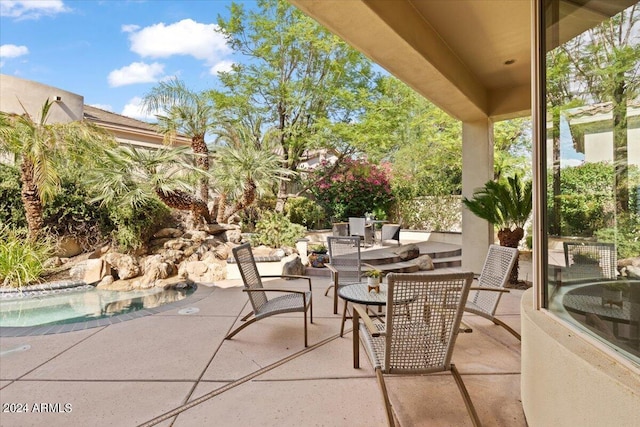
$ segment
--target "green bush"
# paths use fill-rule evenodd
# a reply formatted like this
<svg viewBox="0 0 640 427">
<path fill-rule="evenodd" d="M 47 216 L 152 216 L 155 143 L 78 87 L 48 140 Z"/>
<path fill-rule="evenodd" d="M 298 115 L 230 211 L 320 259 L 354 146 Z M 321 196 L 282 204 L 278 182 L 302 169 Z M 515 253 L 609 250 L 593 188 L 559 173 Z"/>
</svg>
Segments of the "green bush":
<svg viewBox="0 0 640 427">
<path fill-rule="evenodd" d="M 324 211 L 321 206 L 312 200 L 305 197 L 295 197 L 287 200 L 285 207 L 285 214 L 292 223 L 303 225 L 308 229 L 317 228 L 325 216 Z"/>
<path fill-rule="evenodd" d="M 21 191 L 20 174 L 18 168 L 13 166 L 7 165 L 0 163 L 0 223 L 15 228 L 21 228 L 27 226 L 24 208 L 21 199 Z"/>
<path fill-rule="evenodd" d="M 25 229 L 13 229 L 8 226 L 0 227 L 0 282 L 1 286 L 21 287 L 34 282 L 38 281 L 45 269 L 42 263 L 53 253 L 53 247 L 47 239 L 40 239 L 36 242 L 27 239 L 27 234 Z"/>
<path fill-rule="evenodd" d="M 274 212 L 264 212 L 260 220 L 256 223 L 255 232 L 251 241 L 252 245 L 264 245 L 275 248 L 279 248 L 283 246 L 289 246 L 293 247 L 298 239 L 303 238 L 305 234 L 305 228 L 298 224 L 293 224 L 288 218 L 281 214 Z"/>
<path fill-rule="evenodd" d="M 617 257 L 621 259 L 640 256 L 640 214 L 631 214 L 617 217 L 617 228 L 606 228 L 595 232 L 598 241 L 616 243 Z"/>
<path fill-rule="evenodd" d="M 150 199 L 145 206 L 137 208 L 129 206 L 110 206 L 108 215 L 113 227 L 112 237 L 119 250 L 126 251 L 133 251 L 145 245 L 156 231 L 165 226 L 170 218 L 170 209 L 157 199 Z"/>
</svg>

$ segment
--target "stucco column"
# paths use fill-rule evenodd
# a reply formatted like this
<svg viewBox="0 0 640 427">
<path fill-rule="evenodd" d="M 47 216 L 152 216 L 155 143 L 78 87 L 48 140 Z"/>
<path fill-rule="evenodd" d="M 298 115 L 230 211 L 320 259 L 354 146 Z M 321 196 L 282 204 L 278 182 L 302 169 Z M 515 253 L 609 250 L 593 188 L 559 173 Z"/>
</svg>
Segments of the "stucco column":
<svg viewBox="0 0 640 427">
<path fill-rule="evenodd" d="M 471 122 L 463 122 L 462 133 L 462 196 L 471 198 L 475 189 L 481 187 L 493 177 L 493 124 L 488 118 L 484 120 Z M 488 247 L 494 240 L 493 226 L 473 214 L 463 206 L 462 211 L 462 244 L 463 248 L 462 261 L 462 266 L 464 270 L 480 273 L 485 259 Z"/>
</svg>

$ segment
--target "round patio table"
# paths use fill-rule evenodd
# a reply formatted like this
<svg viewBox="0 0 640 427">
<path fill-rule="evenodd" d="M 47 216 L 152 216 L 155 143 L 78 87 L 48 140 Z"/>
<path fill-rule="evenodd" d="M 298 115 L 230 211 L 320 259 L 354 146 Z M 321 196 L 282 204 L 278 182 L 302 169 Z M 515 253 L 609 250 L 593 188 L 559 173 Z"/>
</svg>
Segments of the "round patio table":
<svg viewBox="0 0 640 427">
<path fill-rule="evenodd" d="M 340 334 L 342 338 L 344 331 L 344 325 L 347 318 L 346 314 L 348 302 L 369 306 L 370 305 L 381 307 L 386 305 L 387 299 L 387 283 L 379 283 L 379 292 L 375 292 L 374 290 L 368 291 L 368 282 L 361 282 L 340 286 L 338 290 L 338 296 L 344 300 L 344 306 Z"/>
</svg>

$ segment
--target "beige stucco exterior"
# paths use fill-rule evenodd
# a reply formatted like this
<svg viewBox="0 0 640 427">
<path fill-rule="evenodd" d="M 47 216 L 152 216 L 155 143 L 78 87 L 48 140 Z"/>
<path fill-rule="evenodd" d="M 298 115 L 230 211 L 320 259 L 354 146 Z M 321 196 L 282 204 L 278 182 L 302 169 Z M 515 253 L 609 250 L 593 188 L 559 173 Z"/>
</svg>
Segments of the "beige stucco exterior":
<svg viewBox="0 0 640 427">
<path fill-rule="evenodd" d="M 534 113 L 534 141 L 540 119 L 535 113 L 538 90 L 536 60 L 538 56 L 535 37 L 537 0 L 464 0 L 448 1 L 426 0 L 288 0 L 293 4 L 454 117 L 463 121 L 463 195 L 484 184 L 491 159 L 492 138 L 489 134 L 492 121 Z M 637 367 L 619 360 L 611 350 L 597 345 L 586 336 L 539 307 L 543 280 L 541 239 L 543 231 L 539 217 L 534 219 L 534 287 L 522 301 L 522 400 L 528 426 L 640 426 L 640 387 Z M 637 0 L 558 0 L 558 38 L 552 43 L 563 43 L 633 4 Z M 486 251 L 488 227 L 465 213 L 463 217 L 463 268 L 476 269 L 477 259 L 483 259 Z M 543 201 L 540 196 L 533 202 L 537 212 L 541 212 Z M 539 172 L 540 159 L 534 154 L 534 174 Z"/>
</svg>

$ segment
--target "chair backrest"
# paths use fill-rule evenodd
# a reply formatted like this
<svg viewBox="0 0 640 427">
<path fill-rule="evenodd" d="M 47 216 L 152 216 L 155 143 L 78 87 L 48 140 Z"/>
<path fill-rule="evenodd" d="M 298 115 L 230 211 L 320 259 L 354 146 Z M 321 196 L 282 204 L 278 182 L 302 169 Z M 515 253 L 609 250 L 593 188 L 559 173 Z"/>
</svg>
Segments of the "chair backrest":
<svg viewBox="0 0 640 427">
<path fill-rule="evenodd" d="M 572 276 L 578 276 L 582 275 L 585 279 L 594 278 L 598 278 L 615 279 L 617 275 L 617 259 L 615 243 L 591 242 L 563 242 L 565 265 L 572 268 Z"/>
<path fill-rule="evenodd" d="M 365 239 L 365 234 L 366 220 L 365 218 L 353 217 L 349 217 L 349 236 L 360 236 Z"/>
<path fill-rule="evenodd" d="M 327 241 L 329 252 L 330 263 L 338 272 L 338 280 L 339 284 L 359 282 L 362 274 L 361 265 L 360 237 L 342 237 L 328 236 Z"/>
<path fill-rule="evenodd" d="M 387 276 L 388 288 L 385 331 L 385 373 L 427 373 L 448 370 L 464 307 L 473 278 L 473 272 L 444 274 L 408 274 L 392 273 Z"/>
<path fill-rule="evenodd" d="M 390 240 L 395 240 L 399 242 L 399 237 L 401 226 L 398 224 L 383 224 L 381 231 L 381 241 Z"/>
<path fill-rule="evenodd" d="M 518 257 L 519 253 L 517 248 L 506 247 L 493 244 L 489 248 L 482 271 L 478 279 L 478 286 L 484 287 L 503 288 L 508 282 L 511 271 Z M 475 304 L 478 309 L 491 316 L 494 315 L 502 294 L 502 292 L 472 291 L 469 300 Z"/>
<path fill-rule="evenodd" d="M 250 243 L 245 243 L 232 249 L 232 252 L 238 266 L 244 285 L 245 289 L 262 289 L 263 287 L 251 248 Z M 265 292 L 246 292 L 251 303 L 254 313 L 258 313 L 260 309 L 268 300 Z"/>
</svg>

